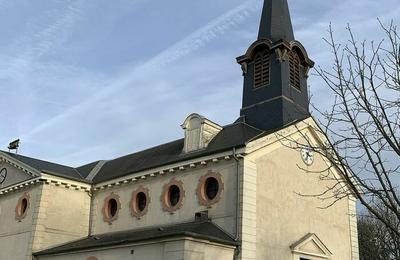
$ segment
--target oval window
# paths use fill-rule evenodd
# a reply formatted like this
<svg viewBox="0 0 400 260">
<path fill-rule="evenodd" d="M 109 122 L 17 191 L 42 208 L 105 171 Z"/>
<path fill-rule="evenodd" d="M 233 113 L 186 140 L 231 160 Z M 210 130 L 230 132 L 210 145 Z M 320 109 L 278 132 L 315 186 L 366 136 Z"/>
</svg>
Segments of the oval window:
<svg viewBox="0 0 400 260">
<path fill-rule="evenodd" d="M 217 203 L 221 198 L 222 192 L 224 188 L 224 185 L 222 181 L 222 177 L 220 173 L 216 172 L 209 171 L 208 173 L 200 178 L 199 183 L 197 189 L 197 194 L 200 204 L 207 207 L 211 207 L 212 205 Z"/>
<path fill-rule="evenodd" d="M 150 202 L 151 204 L 151 199 L 149 195 L 149 189 L 146 188 L 142 186 L 141 186 L 135 190 L 132 194 L 130 205 L 131 213 L 132 216 L 137 218 L 138 220 L 142 217 L 147 213 Z"/>
<path fill-rule="evenodd" d="M 104 201 L 103 212 L 103 217 L 104 221 L 110 224 L 118 218 L 118 214 L 120 209 L 121 209 L 121 205 L 119 200 L 119 196 L 114 193 L 111 193 L 110 195 L 106 197 Z"/>
<path fill-rule="evenodd" d="M 183 201 L 185 196 L 185 192 L 183 188 L 183 184 L 182 181 L 178 181 L 174 177 L 170 182 L 164 185 L 163 192 L 161 196 L 162 205 L 164 210 L 172 214 L 183 206 Z"/>
<path fill-rule="evenodd" d="M 137 209 L 141 212 L 142 212 L 146 209 L 147 203 L 147 197 L 145 193 L 144 192 L 140 192 L 137 194 L 136 201 L 137 205 Z"/>
<path fill-rule="evenodd" d="M 15 219 L 19 221 L 21 221 L 26 217 L 28 210 L 30 206 L 29 204 L 30 202 L 30 196 L 26 193 L 24 193 L 19 199 L 15 209 Z"/>
<path fill-rule="evenodd" d="M 28 206 L 28 200 L 25 198 L 23 198 L 21 202 L 20 209 L 20 215 L 22 215 L 26 213 Z"/>
<path fill-rule="evenodd" d="M 109 215 L 111 218 L 116 216 L 118 209 L 118 204 L 116 200 L 114 199 L 110 199 L 108 203 L 108 211 Z"/>
<path fill-rule="evenodd" d="M 209 200 L 213 200 L 218 194 L 219 190 L 219 184 L 217 179 L 213 177 L 211 177 L 207 179 L 205 185 L 205 193 L 207 197 Z"/>
<path fill-rule="evenodd" d="M 173 185 L 169 188 L 169 200 L 170 206 L 174 207 L 175 206 L 177 205 L 180 199 L 180 188 L 178 187 L 179 186 Z"/>
</svg>

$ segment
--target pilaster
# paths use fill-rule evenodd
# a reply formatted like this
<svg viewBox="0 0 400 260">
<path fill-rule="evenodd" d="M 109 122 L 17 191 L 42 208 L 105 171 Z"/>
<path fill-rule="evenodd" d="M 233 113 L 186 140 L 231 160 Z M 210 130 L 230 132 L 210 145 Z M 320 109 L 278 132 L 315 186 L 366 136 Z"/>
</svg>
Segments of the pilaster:
<svg viewBox="0 0 400 260">
<path fill-rule="evenodd" d="M 46 211 L 48 204 L 48 202 L 45 195 L 48 188 L 47 185 L 42 184 L 38 189 L 35 200 L 35 206 L 33 209 L 33 213 L 32 230 L 29 245 L 28 255 L 28 259 L 31 259 L 32 253 L 40 249 L 44 239 L 45 231 L 44 221 L 46 220 Z"/>
<path fill-rule="evenodd" d="M 243 164 L 243 171 L 240 176 L 240 205 L 239 226 L 239 230 L 241 245 L 241 249 L 239 259 L 242 260 L 251 260 L 256 259 L 257 225 L 256 214 L 257 216 L 257 170 L 255 162 L 245 157 L 242 162 Z"/>
<path fill-rule="evenodd" d="M 348 200 L 349 214 L 350 232 L 351 246 L 351 250 L 352 260 L 359 260 L 359 255 L 358 234 L 357 222 L 356 203 L 356 199 L 352 196 L 350 196 Z"/>
</svg>

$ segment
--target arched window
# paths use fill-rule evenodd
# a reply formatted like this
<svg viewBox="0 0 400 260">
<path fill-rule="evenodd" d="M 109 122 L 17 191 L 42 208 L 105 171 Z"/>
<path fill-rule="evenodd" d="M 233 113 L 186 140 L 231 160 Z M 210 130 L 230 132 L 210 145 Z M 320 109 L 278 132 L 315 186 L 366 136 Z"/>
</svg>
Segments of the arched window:
<svg viewBox="0 0 400 260">
<path fill-rule="evenodd" d="M 270 55 L 268 50 L 264 50 L 256 54 L 254 62 L 254 88 L 258 88 L 269 84 L 270 82 Z"/>
<path fill-rule="evenodd" d="M 290 84 L 294 87 L 300 90 L 301 89 L 300 76 L 300 59 L 298 54 L 294 51 L 290 51 L 289 53 L 290 71 Z"/>
</svg>

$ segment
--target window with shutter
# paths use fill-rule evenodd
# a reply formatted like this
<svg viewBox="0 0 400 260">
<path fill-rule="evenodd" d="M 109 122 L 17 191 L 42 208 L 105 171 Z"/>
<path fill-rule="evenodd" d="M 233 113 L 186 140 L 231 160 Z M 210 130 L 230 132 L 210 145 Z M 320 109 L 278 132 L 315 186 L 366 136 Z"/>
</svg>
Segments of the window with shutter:
<svg viewBox="0 0 400 260">
<path fill-rule="evenodd" d="M 258 88 L 269 84 L 270 82 L 270 57 L 269 52 L 270 51 L 267 50 L 260 52 L 256 55 L 254 63 L 254 88 Z"/>
<path fill-rule="evenodd" d="M 300 59 L 298 55 L 295 51 L 291 51 L 289 54 L 290 70 L 290 84 L 294 87 L 300 90 L 301 89 L 300 78 Z"/>
</svg>

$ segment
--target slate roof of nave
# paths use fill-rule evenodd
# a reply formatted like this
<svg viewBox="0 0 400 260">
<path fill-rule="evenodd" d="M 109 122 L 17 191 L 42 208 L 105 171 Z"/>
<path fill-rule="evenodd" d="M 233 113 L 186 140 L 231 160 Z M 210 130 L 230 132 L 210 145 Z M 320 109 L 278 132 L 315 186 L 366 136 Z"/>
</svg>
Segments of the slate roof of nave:
<svg viewBox="0 0 400 260">
<path fill-rule="evenodd" d="M 45 250 L 40 252 L 34 253 L 35 256 L 56 254 L 86 250 L 111 246 L 116 246 L 124 244 L 127 244 L 149 240 L 172 237 L 190 237 L 200 239 L 205 239 L 210 241 L 227 245 L 237 245 L 237 242 L 227 233 L 210 221 L 200 222 L 181 223 L 162 227 L 158 226 L 136 230 L 121 231 L 117 232 L 94 235 L 69 243 L 56 247 Z"/>
<path fill-rule="evenodd" d="M 76 169 L 72 167 L 59 164 L 42 160 L 29 157 L 17 154 L 4 151 L 0 151 L 11 157 L 39 171 L 50 174 L 56 176 L 86 182 L 85 177 Z"/>
<path fill-rule="evenodd" d="M 94 183 L 97 183 L 109 180 L 145 170 L 170 164 L 211 154 L 225 151 L 237 147 L 243 146 L 250 140 L 262 133 L 262 131 L 243 123 L 239 122 L 225 127 L 219 133 L 210 143 L 207 148 L 196 152 L 186 153 L 182 153 L 184 143 L 184 139 L 180 139 L 172 142 L 151 148 L 143 151 L 118 158 L 107 162 L 101 169 L 93 180 Z"/>
<path fill-rule="evenodd" d="M 239 121 L 235 123 L 225 126 L 210 143 L 207 148 L 195 152 L 187 153 L 182 152 L 185 139 L 181 139 L 131 154 L 107 161 L 101 168 L 92 181 L 94 184 L 146 170 L 178 162 L 212 154 L 229 150 L 235 147 L 237 148 L 245 146 L 245 144 L 263 133 L 263 131 Z M 86 178 L 89 174 L 100 161 L 93 162 L 76 168 L 59 164 L 32 158 L 17 154 L 1 151 L 8 155 L 38 170 L 52 175 L 80 181 L 89 182 Z"/>
</svg>

